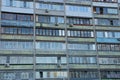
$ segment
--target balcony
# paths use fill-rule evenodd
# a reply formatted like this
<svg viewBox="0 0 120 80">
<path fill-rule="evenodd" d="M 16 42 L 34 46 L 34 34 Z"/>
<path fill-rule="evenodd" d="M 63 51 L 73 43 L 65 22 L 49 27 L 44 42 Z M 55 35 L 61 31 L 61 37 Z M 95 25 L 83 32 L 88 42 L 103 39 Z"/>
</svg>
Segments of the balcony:
<svg viewBox="0 0 120 80">
<path fill-rule="evenodd" d="M 91 0 L 66 0 L 66 3 L 73 4 L 86 5 L 91 5 Z"/>
<path fill-rule="evenodd" d="M 19 27 L 33 27 L 34 25 L 35 24 L 31 21 L 21 21 L 9 20 L 2 20 L 1 23 L 2 26 L 7 26 L 14 27 L 12 26 Z"/>
<path fill-rule="evenodd" d="M 37 63 L 36 68 L 37 70 L 42 69 L 48 69 L 46 70 L 51 69 L 67 69 L 67 66 L 65 65 L 58 66 L 57 64 L 44 64 L 38 65 Z"/>
<path fill-rule="evenodd" d="M 15 54 L 22 55 L 32 55 L 33 53 L 33 51 L 31 50 L 0 50 L 0 54 L 4 54 L 3 55 L 5 54 L 14 55 L 12 54 L 17 55 Z"/>
<path fill-rule="evenodd" d="M 100 65 L 100 69 L 120 69 L 120 65 Z"/>
<path fill-rule="evenodd" d="M 44 36 L 36 36 L 36 40 L 43 40 L 56 41 L 65 41 L 65 37 L 56 37 Z"/>
<path fill-rule="evenodd" d="M 109 15 L 105 14 L 107 15 L 103 14 L 94 14 L 94 17 L 99 18 L 118 18 L 120 16 L 116 15 Z"/>
<path fill-rule="evenodd" d="M 10 65 L 6 67 L 5 65 L 0 65 L 0 70 L 25 70 L 23 69 L 28 70 L 32 70 L 33 69 L 33 65 Z"/>
<path fill-rule="evenodd" d="M 33 36 L 27 35 L 10 35 L 2 34 L 1 37 L 1 39 L 14 40 L 33 40 Z"/>
<path fill-rule="evenodd" d="M 95 39 L 93 38 L 76 38 L 78 39 L 74 38 L 68 38 L 68 43 L 69 41 L 76 42 L 95 42 Z"/>
<path fill-rule="evenodd" d="M 75 50 L 77 51 L 73 50 L 70 50 L 68 51 L 69 55 L 76 55 L 80 56 L 78 55 L 82 56 L 80 55 L 85 56 L 89 56 L 87 55 L 91 56 L 90 55 L 94 56 L 92 55 L 97 55 L 96 51 L 83 51 L 77 50 L 79 51 Z"/>
<path fill-rule="evenodd" d="M 97 69 L 99 67 L 95 64 L 69 64 L 69 68 L 72 69 Z"/>
<path fill-rule="evenodd" d="M 64 53 L 66 52 L 61 50 L 59 51 L 51 51 L 43 50 L 45 51 L 41 50 L 36 50 L 36 54 L 39 55 L 67 55 Z"/>
<path fill-rule="evenodd" d="M 98 54 L 101 56 L 111 56 L 109 55 L 116 56 L 120 56 L 120 52 L 108 51 L 98 51 Z"/>
</svg>

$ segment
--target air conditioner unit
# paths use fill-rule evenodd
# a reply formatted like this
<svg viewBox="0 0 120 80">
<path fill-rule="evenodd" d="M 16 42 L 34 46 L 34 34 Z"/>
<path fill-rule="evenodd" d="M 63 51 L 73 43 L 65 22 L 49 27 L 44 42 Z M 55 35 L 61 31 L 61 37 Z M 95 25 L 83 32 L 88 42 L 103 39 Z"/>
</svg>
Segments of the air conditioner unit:
<svg viewBox="0 0 120 80">
<path fill-rule="evenodd" d="M 55 26 L 58 26 L 59 24 L 60 23 L 55 23 Z"/>
<path fill-rule="evenodd" d="M 120 38 L 117 38 L 118 41 L 120 41 Z"/>
<path fill-rule="evenodd" d="M 69 24 L 69 27 L 73 27 L 73 24 Z"/>
<path fill-rule="evenodd" d="M 11 65 L 9 63 L 5 63 L 5 67 L 9 67 Z"/>
<path fill-rule="evenodd" d="M 45 9 L 45 13 L 48 13 L 50 11 L 47 9 Z"/>
<path fill-rule="evenodd" d="M 61 64 L 57 64 L 57 67 L 60 68 L 61 68 Z"/>
</svg>

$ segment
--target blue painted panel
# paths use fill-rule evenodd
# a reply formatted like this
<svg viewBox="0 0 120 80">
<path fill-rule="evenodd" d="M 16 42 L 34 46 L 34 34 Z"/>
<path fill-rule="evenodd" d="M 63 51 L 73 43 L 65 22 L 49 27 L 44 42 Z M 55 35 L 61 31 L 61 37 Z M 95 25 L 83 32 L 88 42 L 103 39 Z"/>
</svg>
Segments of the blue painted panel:
<svg viewBox="0 0 120 80">
<path fill-rule="evenodd" d="M 120 43 L 120 41 L 117 40 L 117 38 L 97 38 L 97 42 L 101 42 L 110 43 Z"/>
</svg>

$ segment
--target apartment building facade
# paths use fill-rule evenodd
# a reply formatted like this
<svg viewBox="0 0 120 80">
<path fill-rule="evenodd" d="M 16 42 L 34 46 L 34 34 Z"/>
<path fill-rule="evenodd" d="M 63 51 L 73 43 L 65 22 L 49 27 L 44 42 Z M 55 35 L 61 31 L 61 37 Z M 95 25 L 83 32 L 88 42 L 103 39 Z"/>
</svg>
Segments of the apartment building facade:
<svg viewBox="0 0 120 80">
<path fill-rule="evenodd" d="M 120 0 L 0 0 L 0 80 L 120 80 Z"/>
</svg>

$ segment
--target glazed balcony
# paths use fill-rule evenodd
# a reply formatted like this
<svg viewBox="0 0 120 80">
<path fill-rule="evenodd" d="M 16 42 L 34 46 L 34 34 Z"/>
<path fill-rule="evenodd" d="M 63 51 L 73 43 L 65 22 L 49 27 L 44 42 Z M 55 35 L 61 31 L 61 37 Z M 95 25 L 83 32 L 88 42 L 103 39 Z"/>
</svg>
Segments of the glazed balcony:
<svg viewBox="0 0 120 80">
<path fill-rule="evenodd" d="M 33 27 L 34 25 L 35 24 L 31 21 L 22 21 L 10 20 L 2 20 L 1 23 L 2 26 L 6 26 L 10 27 L 8 26 L 12 27 L 14 26 L 17 27 Z"/>
<path fill-rule="evenodd" d="M 99 67 L 95 64 L 69 64 L 69 68 L 72 69 L 97 69 Z"/>
</svg>

